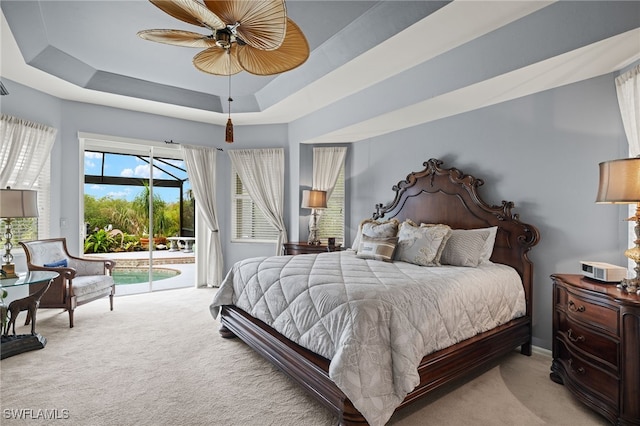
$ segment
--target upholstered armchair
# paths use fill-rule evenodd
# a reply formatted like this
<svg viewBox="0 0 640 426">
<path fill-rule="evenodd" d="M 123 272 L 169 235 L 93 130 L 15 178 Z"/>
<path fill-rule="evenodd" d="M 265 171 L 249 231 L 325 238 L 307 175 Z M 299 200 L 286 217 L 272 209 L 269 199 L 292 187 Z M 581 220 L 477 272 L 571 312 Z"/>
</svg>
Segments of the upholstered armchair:
<svg viewBox="0 0 640 426">
<path fill-rule="evenodd" d="M 69 254 L 66 245 L 66 239 L 62 238 L 38 240 L 26 242 L 20 242 L 26 253 L 27 266 L 30 271 L 54 271 L 60 274 L 51 284 L 49 288 L 40 300 L 39 308 L 61 308 L 68 311 L 70 328 L 74 327 L 74 311 L 76 307 L 108 295 L 110 300 L 110 310 L 113 310 L 113 297 L 115 293 L 115 283 L 110 273 L 115 265 L 115 261 L 104 259 L 94 259 L 75 257 Z M 31 286 L 30 294 L 35 293 L 41 284 Z M 25 325 L 31 320 L 28 316 Z"/>
</svg>

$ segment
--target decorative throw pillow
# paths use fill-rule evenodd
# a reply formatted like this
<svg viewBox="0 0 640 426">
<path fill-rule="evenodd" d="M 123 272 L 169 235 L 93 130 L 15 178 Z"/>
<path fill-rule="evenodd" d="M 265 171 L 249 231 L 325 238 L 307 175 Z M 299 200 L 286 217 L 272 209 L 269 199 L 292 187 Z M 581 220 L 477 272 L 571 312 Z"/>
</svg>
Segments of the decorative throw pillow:
<svg viewBox="0 0 640 426">
<path fill-rule="evenodd" d="M 415 264 L 422 266 L 440 266 L 440 259 L 446 242 L 449 238 L 451 229 L 448 225 L 439 224 L 435 225 L 423 224 L 420 226 L 409 220 L 405 220 L 400 226 L 398 234 L 398 245 L 395 258 L 402 261 Z"/>
<path fill-rule="evenodd" d="M 376 238 L 388 238 L 397 236 L 399 221 L 396 219 L 392 219 L 380 222 L 373 219 L 366 219 L 360 222 L 358 232 L 352 246 L 352 250 L 358 251 L 362 236 L 365 235 Z"/>
<path fill-rule="evenodd" d="M 48 263 L 46 263 L 42 266 L 46 267 L 52 267 L 50 268 L 59 267 L 67 267 L 68 265 L 67 259 L 62 259 L 61 260 L 54 262 L 46 264 Z"/>
<path fill-rule="evenodd" d="M 467 230 L 455 229 L 451 231 L 451 235 L 444 248 L 441 258 L 441 263 L 450 265 L 459 266 L 476 267 L 480 264 L 483 248 L 489 237 L 490 233 L 489 229 L 477 230 Z"/>
<path fill-rule="evenodd" d="M 493 250 L 496 238 L 497 232 L 497 226 L 493 226 L 495 227 L 476 229 L 469 231 L 482 232 L 488 229 L 489 233 L 489 236 L 485 242 L 481 251 L 480 259 L 480 263 L 490 262 L 490 260 Z"/>
<path fill-rule="evenodd" d="M 393 262 L 394 254 L 398 240 L 398 237 L 379 238 L 370 237 L 365 234 L 363 234 L 361 238 L 357 252 L 356 257 L 366 259 L 380 260 L 388 262 Z"/>
</svg>

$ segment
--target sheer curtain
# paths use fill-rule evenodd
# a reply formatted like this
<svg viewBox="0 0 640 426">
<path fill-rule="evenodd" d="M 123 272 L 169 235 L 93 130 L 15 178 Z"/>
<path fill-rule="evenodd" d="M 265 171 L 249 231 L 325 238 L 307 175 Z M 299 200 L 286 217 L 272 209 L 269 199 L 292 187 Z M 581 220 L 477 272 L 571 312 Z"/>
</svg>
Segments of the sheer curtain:
<svg viewBox="0 0 640 426">
<path fill-rule="evenodd" d="M 633 157 L 640 156 L 640 65 L 637 65 L 630 70 L 622 74 L 615 79 L 616 90 L 624 128 L 629 146 L 629 157 Z M 628 238 L 631 246 L 635 240 L 634 221 L 629 221 Z M 636 205 L 632 203 L 629 207 L 630 218 L 635 215 Z M 635 262 L 629 259 L 628 264 L 629 269 L 635 268 Z"/>
<path fill-rule="evenodd" d="M 287 233 L 283 215 L 284 205 L 284 151 L 281 147 L 272 149 L 255 149 L 229 150 L 230 159 L 241 180 L 252 200 L 260 209 L 268 221 L 279 231 L 279 235 L 275 254 L 281 254 L 283 245 L 287 240 Z"/>
<path fill-rule="evenodd" d="M 326 191 L 327 193 L 326 199 L 329 200 L 333 191 L 346 155 L 347 147 L 327 147 L 325 148 L 313 148 L 313 166 L 312 189 Z M 323 210 L 317 210 L 318 222 L 322 219 Z"/>
<path fill-rule="evenodd" d="M 615 80 L 616 88 L 621 115 L 625 132 L 629 145 L 629 153 L 631 158 L 640 155 L 640 65 L 637 65 L 630 70 L 619 76 Z"/>
<path fill-rule="evenodd" d="M 327 148 L 313 148 L 313 189 L 327 191 L 327 200 L 329 199 L 334 188 L 346 155 L 347 147 L 329 147 Z"/>
<path fill-rule="evenodd" d="M 9 186 L 15 189 L 32 189 L 38 191 L 38 203 L 39 215 L 43 218 L 50 218 L 50 153 L 56 138 L 57 129 L 41 124 L 2 114 L 0 118 L 0 189 Z M 49 238 L 50 220 L 38 220 L 38 238 Z"/>
<path fill-rule="evenodd" d="M 215 149 L 195 146 L 181 145 L 183 156 L 199 214 L 198 224 L 204 223 L 204 229 L 197 227 L 196 241 L 198 241 L 198 248 L 196 252 L 196 287 L 202 287 L 206 286 L 217 287 L 221 284 L 222 279 L 223 257 L 217 218 L 215 189 L 216 179 L 216 163 L 217 153 Z"/>
<path fill-rule="evenodd" d="M 12 186 L 16 189 L 32 189 L 45 163 L 48 159 L 57 131 L 56 129 L 42 124 L 31 122 L 11 116 L 2 114 L 0 118 L 0 139 L 2 143 L 0 150 L 0 187 Z"/>
</svg>

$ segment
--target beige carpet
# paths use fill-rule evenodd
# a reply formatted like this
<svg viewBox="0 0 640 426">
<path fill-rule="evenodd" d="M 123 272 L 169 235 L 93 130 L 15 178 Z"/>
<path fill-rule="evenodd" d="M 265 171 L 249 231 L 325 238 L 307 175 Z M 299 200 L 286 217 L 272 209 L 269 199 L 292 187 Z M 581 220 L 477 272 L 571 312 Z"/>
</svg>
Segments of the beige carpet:
<svg viewBox="0 0 640 426">
<path fill-rule="evenodd" d="M 269 425 L 322 426 L 335 424 L 335 419 L 291 381 L 237 339 L 227 340 L 218 337 L 218 323 L 211 318 L 208 307 L 215 289 L 182 289 L 115 298 L 115 311 L 109 312 L 107 299 L 82 306 L 75 312 L 75 328 L 68 329 L 68 315 L 57 310 L 39 310 L 37 330 L 49 340 L 45 349 L 21 354 L 1 361 L 1 425 L 27 424 L 110 425 L 220 425 L 265 426 Z M 550 358 L 542 353 L 527 358 L 514 352 L 493 368 L 463 385 L 395 414 L 389 424 L 401 426 L 442 425 L 606 425 L 604 419 L 592 413 L 573 398 L 563 386 L 553 383 L 548 377 Z M 51 415 L 58 417 L 57 422 L 42 418 Z M 22 326 L 17 333 L 25 333 L 29 330 Z M 28 419 L 15 420 L 20 414 Z M 18 322 L 25 321 L 23 312 Z"/>
</svg>

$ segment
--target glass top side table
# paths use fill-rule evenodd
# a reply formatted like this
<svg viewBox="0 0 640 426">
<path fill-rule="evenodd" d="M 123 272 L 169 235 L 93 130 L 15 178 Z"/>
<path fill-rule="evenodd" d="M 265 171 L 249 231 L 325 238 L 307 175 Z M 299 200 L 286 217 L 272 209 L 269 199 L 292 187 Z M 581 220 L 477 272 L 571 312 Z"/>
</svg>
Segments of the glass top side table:
<svg viewBox="0 0 640 426">
<path fill-rule="evenodd" d="M 6 307 L 3 303 L 0 307 L 0 317 L 2 320 L 2 332 L 0 346 L 0 359 L 2 359 L 25 352 L 38 349 L 42 349 L 46 344 L 46 338 L 35 332 L 36 314 L 40 299 L 48 289 L 52 281 L 60 275 L 56 272 L 42 271 L 32 271 L 21 274 L 16 278 L 8 278 L 0 280 L 0 289 L 15 287 L 26 285 L 47 283 L 37 291 L 24 298 L 14 300 Z M 18 314 L 23 311 L 27 311 L 27 315 L 31 322 L 31 334 L 16 335 L 15 330 L 15 324 Z M 8 333 L 12 330 L 12 334 Z"/>
</svg>

